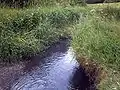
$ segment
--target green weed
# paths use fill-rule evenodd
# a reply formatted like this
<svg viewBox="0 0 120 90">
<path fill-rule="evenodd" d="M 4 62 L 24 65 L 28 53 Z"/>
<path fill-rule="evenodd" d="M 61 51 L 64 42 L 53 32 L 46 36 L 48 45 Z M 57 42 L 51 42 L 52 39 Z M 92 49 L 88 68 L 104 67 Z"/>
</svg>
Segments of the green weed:
<svg viewBox="0 0 120 90">
<path fill-rule="evenodd" d="M 84 19 L 84 20 L 81 24 L 81 22 L 71 29 L 72 33 L 73 40 L 72 41 L 72 45 L 74 49 L 79 57 L 85 57 L 87 61 L 88 59 L 99 64 L 105 68 L 103 69 L 107 71 L 107 78 L 102 80 L 99 87 L 100 90 L 119 90 L 120 88 L 120 81 L 119 77 L 120 65 L 120 38 L 119 34 L 120 32 L 120 28 L 119 23 L 120 25 L 119 18 L 119 8 L 111 8 L 102 7 L 97 8 L 93 7 L 93 8 L 90 7 L 91 9 L 87 14 L 88 17 Z M 107 14 L 107 16 L 104 15 Z M 99 11 L 100 13 L 97 12 Z"/>
<path fill-rule="evenodd" d="M 0 57 L 2 61 L 15 61 L 22 58 L 24 56 L 36 54 L 36 53 L 41 51 L 46 48 L 51 44 L 56 41 L 65 33 L 64 28 L 74 23 L 78 20 L 79 20 L 79 13 L 71 11 L 71 10 L 61 8 L 61 10 L 58 9 L 48 10 L 41 9 L 37 8 L 39 9 L 23 10 L 19 10 L 20 12 L 10 9 L 11 11 L 6 12 L 6 14 L 1 17 L 0 30 Z M 8 11 L 6 10 L 4 8 L 0 14 L 2 15 L 4 11 Z M 13 15 L 13 11 L 14 13 Z"/>
</svg>

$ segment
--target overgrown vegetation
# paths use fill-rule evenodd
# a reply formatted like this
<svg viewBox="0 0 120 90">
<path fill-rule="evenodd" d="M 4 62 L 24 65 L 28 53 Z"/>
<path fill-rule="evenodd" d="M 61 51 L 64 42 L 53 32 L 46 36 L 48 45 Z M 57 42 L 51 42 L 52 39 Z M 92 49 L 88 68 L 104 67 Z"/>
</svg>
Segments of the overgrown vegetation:
<svg viewBox="0 0 120 90">
<path fill-rule="evenodd" d="M 73 23 L 74 23 L 78 20 L 80 15 L 77 13 L 72 11 L 72 10 L 60 8 L 59 9 L 51 8 L 51 10 L 43 9 L 39 8 L 41 9 L 20 10 L 18 11 L 12 9 L 7 11 L 6 9 L 1 9 L 0 16 L 1 16 L 0 29 L 0 59 L 5 61 L 8 60 L 8 61 L 12 60 L 12 61 L 27 55 L 35 54 L 38 52 L 39 52 L 44 49 L 52 43 L 59 39 L 65 32 L 64 28 L 68 26 Z M 5 12 L 6 11 L 8 12 Z M 3 13 L 4 12 L 6 13 Z"/>
<path fill-rule="evenodd" d="M 89 17 L 85 18 L 84 22 L 77 24 L 72 31 L 72 38 L 73 36 L 72 45 L 73 47 L 77 53 L 77 55 L 81 58 L 86 58 L 87 61 L 85 61 L 87 66 L 89 66 L 89 59 L 90 60 L 100 65 L 97 66 L 98 68 L 103 67 L 105 71 L 106 70 L 107 78 L 101 78 L 103 79 L 99 85 L 100 85 L 99 88 L 101 90 L 119 90 L 120 88 L 120 67 L 120 38 L 119 34 L 120 32 L 120 28 L 119 23 L 120 25 L 119 17 L 120 9 L 119 7 L 115 7 L 100 5 L 96 6 L 88 7 L 88 16 Z M 80 61 L 81 63 L 81 59 L 80 58 Z M 91 11 L 90 9 L 91 7 Z"/>
<path fill-rule="evenodd" d="M 1 6 L 5 7 L 3 6 L 15 7 L 13 8 L 20 7 L 25 7 L 38 6 L 36 7 L 40 6 L 38 7 L 43 6 L 41 7 L 45 6 L 49 6 L 58 5 L 66 6 L 73 5 L 71 6 L 76 5 L 86 5 L 85 0 L 0 0 Z"/>
<path fill-rule="evenodd" d="M 85 68 L 89 69 L 88 72 L 90 72 L 92 76 L 96 71 L 94 70 L 103 67 L 102 68 L 108 73 L 104 73 L 107 77 L 102 80 L 102 75 L 100 78 L 101 82 L 96 86 L 101 90 L 119 90 L 120 88 L 120 35 L 119 37 L 120 31 L 120 25 L 119 27 L 120 21 L 120 8 L 119 4 L 101 5 L 90 5 L 86 7 L 77 7 L 79 6 L 72 7 L 70 6 L 79 5 L 85 5 L 85 1 L 77 0 L 34 0 L 26 1 L 20 0 L 12 2 L 14 0 L 3 0 L 5 1 L 0 0 L 2 7 L 8 6 L 5 8 L 0 8 L 0 61 L 11 62 L 18 61 L 16 60 L 22 59 L 23 56 L 34 55 L 48 47 L 53 43 L 58 40 L 59 40 L 60 37 L 65 37 L 69 35 L 67 34 L 71 35 L 72 39 L 72 46 L 76 52 L 76 53 L 80 58 L 84 58 L 85 62 Z M 30 8 L 20 9 L 14 9 L 7 8 L 9 7 L 21 7 L 28 6 L 26 7 L 37 6 L 46 6 L 46 5 L 50 7 L 39 8 L 41 7 L 36 7 L 29 9 Z M 89 71 L 92 67 L 95 72 Z M 64 8 L 60 6 L 69 6 Z M 56 7 L 51 7 L 49 6 L 53 6 L 56 5 Z M 93 63 L 89 65 L 90 62 L 95 62 Z M 82 60 L 80 59 L 80 64 Z M 98 63 L 95 65 L 93 64 Z"/>
</svg>

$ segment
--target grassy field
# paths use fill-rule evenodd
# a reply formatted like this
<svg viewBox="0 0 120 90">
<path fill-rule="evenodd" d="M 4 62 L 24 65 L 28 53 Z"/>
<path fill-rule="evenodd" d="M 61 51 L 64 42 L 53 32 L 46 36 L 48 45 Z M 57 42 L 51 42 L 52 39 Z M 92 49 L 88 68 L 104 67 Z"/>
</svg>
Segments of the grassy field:
<svg viewBox="0 0 120 90">
<path fill-rule="evenodd" d="M 102 71 L 101 73 L 105 75 L 101 75 L 98 71 L 97 73 L 99 78 L 96 78 L 101 80 L 99 85 L 96 86 L 100 89 L 98 90 L 120 90 L 120 34 L 120 7 L 119 9 L 120 4 L 98 4 L 96 5 L 88 5 L 87 10 L 87 15 L 83 22 L 76 25 L 72 28 L 71 28 L 73 40 L 72 41 L 72 45 L 78 57 L 79 62 L 83 64 L 84 67 L 87 67 L 87 71 L 90 72 L 91 69 L 95 70 Z M 96 71 L 93 72 L 96 73 Z M 92 75 L 94 74 L 89 74 Z M 94 61 L 94 65 L 93 63 Z M 95 73 L 94 75 L 96 75 Z"/>
<path fill-rule="evenodd" d="M 65 1 L 63 5 L 62 0 L 61 1 L 57 6 L 39 7 L 18 9 L 8 8 L 10 7 L 0 8 L 0 62 L 4 61 L 7 62 L 15 62 L 19 60 L 24 56 L 29 56 L 34 55 L 48 47 L 53 43 L 59 40 L 60 37 L 67 37 L 69 34 L 72 38 L 72 40 L 71 45 L 74 49 L 78 58 L 78 60 L 83 67 L 84 65 L 84 67 L 88 73 L 92 73 L 89 75 L 94 78 L 93 74 L 97 76 L 94 76 L 97 78 L 96 85 L 99 89 L 100 90 L 120 90 L 120 38 L 119 33 L 120 35 L 120 5 L 119 3 L 111 4 L 92 4 L 85 7 L 73 6 L 75 7 L 69 6 L 71 4 L 66 4 L 67 0 Z M 47 5 L 46 2 L 45 5 Z"/>
</svg>

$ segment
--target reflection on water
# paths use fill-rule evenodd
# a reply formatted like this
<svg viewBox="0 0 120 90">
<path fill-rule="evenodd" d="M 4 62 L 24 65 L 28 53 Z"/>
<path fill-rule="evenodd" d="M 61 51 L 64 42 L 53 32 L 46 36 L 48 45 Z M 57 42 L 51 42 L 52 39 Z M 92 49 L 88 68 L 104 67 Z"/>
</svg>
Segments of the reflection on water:
<svg viewBox="0 0 120 90">
<path fill-rule="evenodd" d="M 80 68 L 79 65 L 76 60 L 75 55 L 72 49 L 72 48 L 69 47 L 69 41 L 67 40 L 62 40 L 55 45 L 50 48 L 44 53 L 44 57 L 38 56 L 32 57 L 30 62 L 26 64 L 24 70 L 26 73 L 25 75 L 20 78 L 11 86 L 11 90 L 87 90 L 84 88 L 88 86 L 88 79 L 83 70 L 83 69 Z"/>
</svg>

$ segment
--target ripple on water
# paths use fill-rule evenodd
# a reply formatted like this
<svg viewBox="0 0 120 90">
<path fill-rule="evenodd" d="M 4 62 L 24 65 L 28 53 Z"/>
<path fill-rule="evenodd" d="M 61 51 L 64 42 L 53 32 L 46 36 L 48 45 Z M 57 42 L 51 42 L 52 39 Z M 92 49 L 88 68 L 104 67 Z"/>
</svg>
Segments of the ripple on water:
<svg viewBox="0 0 120 90">
<path fill-rule="evenodd" d="M 24 70 L 28 73 L 27 74 L 18 79 L 13 85 L 12 84 L 11 90 L 71 90 L 76 90 L 71 88 L 73 87 L 74 88 L 73 78 L 76 79 L 75 81 L 79 81 L 76 83 L 83 82 L 82 80 L 84 73 L 83 75 L 83 70 L 80 68 L 79 68 L 79 64 L 77 63 L 75 55 L 72 49 L 72 48 L 69 47 L 68 41 L 60 41 L 59 44 L 56 45 L 51 47 L 47 52 L 48 53 L 44 55 L 46 55 L 45 58 L 40 58 L 39 56 L 35 57 L 34 57 L 32 61 L 26 65 L 26 69 Z M 80 69 L 78 74 L 76 78 L 74 78 L 75 75 L 78 70 L 78 68 Z M 81 88 L 80 90 L 82 90 Z M 84 88 L 83 90 L 85 90 Z"/>
</svg>

